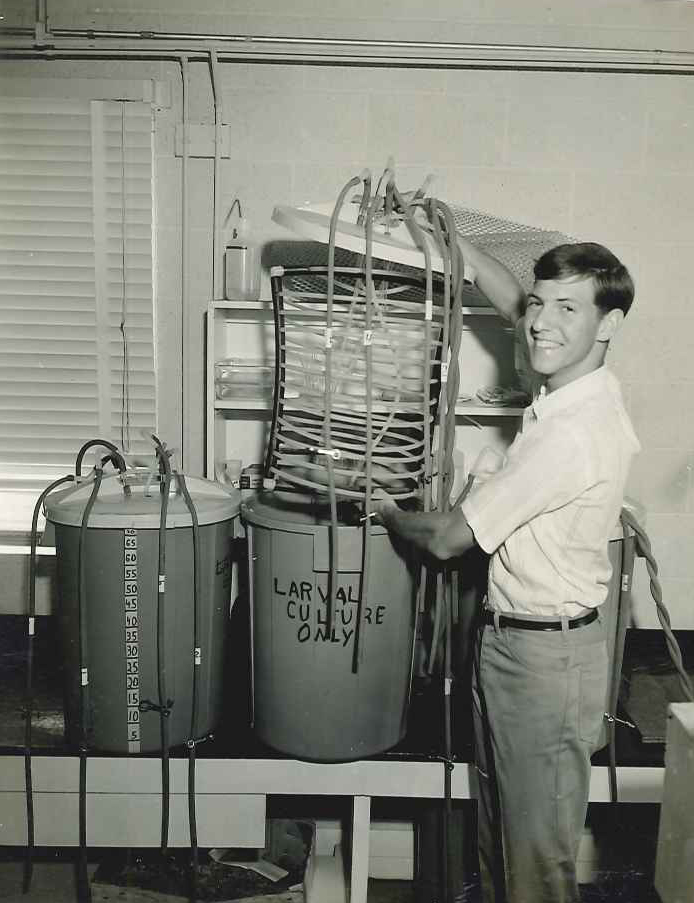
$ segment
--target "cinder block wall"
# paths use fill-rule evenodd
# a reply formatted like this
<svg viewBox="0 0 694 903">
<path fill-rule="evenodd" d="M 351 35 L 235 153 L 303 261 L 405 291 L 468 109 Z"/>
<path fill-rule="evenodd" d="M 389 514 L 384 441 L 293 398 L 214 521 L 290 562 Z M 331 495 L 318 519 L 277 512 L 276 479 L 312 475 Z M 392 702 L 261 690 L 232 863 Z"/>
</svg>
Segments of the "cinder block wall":
<svg viewBox="0 0 694 903">
<path fill-rule="evenodd" d="M 694 483 L 694 419 L 690 416 L 694 383 L 691 355 L 694 314 L 690 268 L 694 252 L 693 76 L 648 74 L 401 68 L 223 63 L 221 67 L 224 121 L 232 126 L 232 157 L 223 163 L 223 202 L 239 196 L 261 241 L 288 236 L 269 221 L 274 204 L 331 199 L 344 181 L 367 164 L 376 170 L 393 154 L 401 183 L 415 185 L 433 170 L 436 193 L 449 200 L 607 244 L 633 269 L 638 300 L 611 352 L 611 364 L 620 377 L 643 450 L 630 479 L 629 492 L 646 506 L 649 532 L 660 566 L 665 597 L 675 627 L 694 628 Z M 653 0 L 606 3 L 487 2 L 426 4 L 418 0 L 317 2 L 313 0 L 202 0 L 198 3 L 150 0 L 146 6 L 121 0 L 97 6 L 86 0 L 48 4 L 53 27 L 156 29 L 173 32 L 370 38 L 688 50 L 694 46 L 694 4 Z M 180 380 L 180 160 L 174 156 L 174 129 L 181 116 L 180 69 L 173 63 L 125 61 L 0 61 L 0 78 L 154 78 L 171 83 L 172 106 L 156 113 L 157 249 L 160 379 L 164 423 L 178 422 L 177 397 L 168 390 Z M 192 437 L 191 473 L 203 470 L 203 312 L 211 296 L 212 162 L 194 159 L 191 163 L 191 297 L 185 314 L 190 326 L 190 410 L 185 412 L 185 427 Z M 208 66 L 194 62 L 191 66 L 190 116 L 193 122 L 214 122 Z M 643 564 L 636 565 L 636 624 L 657 625 Z M 34 1 L 4 5 L 5 24 L 32 24 Z"/>
</svg>

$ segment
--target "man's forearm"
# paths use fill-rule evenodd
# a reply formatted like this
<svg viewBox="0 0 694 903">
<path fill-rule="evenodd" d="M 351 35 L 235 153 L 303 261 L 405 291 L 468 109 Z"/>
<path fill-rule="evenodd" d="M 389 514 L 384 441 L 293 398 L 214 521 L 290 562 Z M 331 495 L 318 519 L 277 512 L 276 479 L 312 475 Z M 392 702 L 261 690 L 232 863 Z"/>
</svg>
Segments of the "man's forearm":
<svg viewBox="0 0 694 903">
<path fill-rule="evenodd" d="M 465 261 L 475 270 L 475 284 L 490 302 L 501 316 L 515 323 L 522 314 L 525 297 L 524 291 L 517 279 L 505 265 L 477 247 L 462 235 L 457 239 Z"/>
<path fill-rule="evenodd" d="M 462 512 L 456 511 L 444 513 L 435 511 L 431 512 L 418 512 L 402 511 L 393 503 L 380 504 L 376 508 L 380 520 L 387 528 L 413 544 L 423 551 L 441 560 L 447 560 L 462 554 L 474 545 L 474 536 Z"/>
</svg>

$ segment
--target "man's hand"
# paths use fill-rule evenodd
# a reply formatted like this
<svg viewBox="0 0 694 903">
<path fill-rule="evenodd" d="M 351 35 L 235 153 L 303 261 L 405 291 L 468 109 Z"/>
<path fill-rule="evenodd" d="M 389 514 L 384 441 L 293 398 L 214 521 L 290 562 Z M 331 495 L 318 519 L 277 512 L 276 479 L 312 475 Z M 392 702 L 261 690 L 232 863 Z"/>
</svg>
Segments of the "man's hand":
<svg viewBox="0 0 694 903">
<path fill-rule="evenodd" d="M 475 544 L 475 538 L 462 511 L 439 512 L 403 511 L 383 489 L 377 489 L 372 496 L 372 513 L 376 522 L 383 524 L 389 531 L 414 544 L 417 548 L 442 561 L 461 555 Z"/>
<path fill-rule="evenodd" d="M 388 511 L 399 510 L 397 504 L 385 490 L 378 488 L 372 494 L 372 511 L 375 522 L 382 524 L 387 526 L 387 515 Z"/>
</svg>

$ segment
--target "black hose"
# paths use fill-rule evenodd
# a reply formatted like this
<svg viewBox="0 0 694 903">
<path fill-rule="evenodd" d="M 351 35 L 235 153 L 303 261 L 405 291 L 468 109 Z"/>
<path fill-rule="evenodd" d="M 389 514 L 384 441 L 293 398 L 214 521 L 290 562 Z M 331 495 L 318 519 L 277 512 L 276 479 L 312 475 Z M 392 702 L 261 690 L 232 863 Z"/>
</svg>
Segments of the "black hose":
<svg viewBox="0 0 694 903">
<path fill-rule="evenodd" d="M 88 903 L 91 899 L 91 892 L 89 881 L 87 863 L 87 748 L 80 745 L 79 756 L 79 853 L 77 875 L 77 896 L 79 903 Z"/>
<path fill-rule="evenodd" d="M 127 468 L 126 462 L 117 446 L 107 440 L 99 439 L 93 439 L 84 444 L 80 449 L 76 458 L 75 469 L 75 473 L 77 477 L 81 476 L 81 467 L 84 456 L 87 450 L 92 447 L 97 446 L 106 448 L 112 453 L 108 456 L 121 473 L 125 473 Z"/>
<path fill-rule="evenodd" d="M 626 614 L 625 609 L 628 603 L 628 595 L 630 591 L 631 575 L 625 574 L 625 565 L 626 561 L 625 548 L 629 530 L 626 524 L 622 521 L 623 536 L 620 548 L 619 584 L 617 618 L 613 651 L 613 661 L 607 717 L 607 732 L 609 758 L 608 767 L 608 777 L 611 803 L 618 803 L 618 791 L 616 749 L 616 725 L 615 720 L 621 674 L 621 660 L 618 661 L 617 654 L 619 644 L 620 628 L 620 623 Z"/>
<path fill-rule="evenodd" d="M 157 607 L 157 646 L 158 708 L 160 720 L 162 790 L 161 853 L 166 856 L 168 845 L 170 798 L 169 753 L 169 734 L 168 719 L 173 702 L 167 695 L 165 646 L 166 638 L 165 626 L 166 580 L 166 528 L 169 494 L 172 475 L 168 453 L 159 439 L 152 434 L 163 478 L 160 485 L 161 509 L 158 542 L 158 584 Z"/>
<path fill-rule="evenodd" d="M 439 441 L 445 444 L 439 468 L 439 490 L 442 502 L 440 507 L 444 512 L 451 509 L 451 494 L 454 480 L 453 451 L 455 440 L 455 409 L 459 386 L 459 353 L 462 337 L 463 315 L 464 259 L 458 244 L 454 218 L 449 208 L 439 200 L 431 204 L 431 216 L 437 240 L 445 263 L 446 291 L 452 291 L 451 311 L 444 348 L 446 353 L 450 350 L 450 362 L 443 391 L 446 401 L 446 415 Z M 453 682 L 452 644 L 453 624 L 453 572 L 447 570 L 445 574 L 444 591 L 445 630 L 444 661 L 444 752 L 445 756 L 444 801 L 445 812 L 444 825 L 444 887 L 447 903 L 454 903 L 454 852 L 452 844 L 453 822 L 452 789 L 451 785 L 453 768 L 452 749 L 452 710 L 451 697 Z M 441 229 L 440 218 L 445 226 L 445 230 Z M 468 491 L 473 483 L 468 479 Z"/>
<path fill-rule="evenodd" d="M 616 750 L 616 719 L 619 697 L 626 632 L 631 614 L 631 592 L 636 541 L 633 530 L 626 522 L 622 511 L 621 521 L 623 536 L 620 546 L 620 566 L 617 615 L 613 650 L 613 661 L 608 709 L 606 713 L 609 761 L 608 772 L 611 802 L 618 803 L 618 792 Z"/>
<path fill-rule="evenodd" d="M 196 810 L 196 744 L 192 738 L 188 744 L 189 755 L 188 764 L 188 804 L 191 856 L 191 875 L 190 898 L 193 903 L 197 900 L 199 867 Z"/>
<path fill-rule="evenodd" d="M 191 898 L 194 903 L 197 896 L 198 874 L 198 854 L 195 783 L 196 752 L 195 748 L 198 735 L 199 694 L 200 690 L 198 676 L 198 672 L 201 662 L 199 612 L 199 600 L 201 596 L 200 541 L 198 516 L 183 474 L 176 473 L 176 480 L 191 517 L 193 544 L 193 655 L 191 716 L 188 746 L 189 751 L 188 772 L 188 806 L 191 852 Z"/>
<path fill-rule="evenodd" d="M 36 603 L 37 558 L 36 551 L 38 543 L 38 520 L 41 508 L 47 496 L 60 485 L 69 482 L 74 482 L 75 477 L 70 474 L 51 483 L 40 495 L 33 510 L 31 534 L 27 644 L 27 669 L 26 674 L 24 751 L 27 818 L 27 844 L 24 864 L 23 885 L 23 893 L 29 893 L 33 871 L 33 855 L 35 836 L 31 751 L 32 739 L 33 693 L 33 667 Z"/>
<path fill-rule="evenodd" d="M 193 658 L 192 684 L 193 688 L 191 710 L 190 733 L 190 739 L 197 739 L 199 732 L 198 724 L 199 702 L 199 690 L 198 669 L 201 663 L 199 611 L 199 600 L 201 596 L 201 561 L 199 523 L 196 509 L 186 483 L 185 476 L 180 473 L 175 473 L 176 480 L 191 517 L 193 545 Z"/>
<path fill-rule="evenodd" d="M 451 703 L 450 692 L 452 682 L 451 673 L 451 632 L 452 628 L 451 613 L 450 575 L 440 572 L 437 576 L 437 595 L 442 595 L 445 615 L 443 699 L 444 723 L 444 815 L 442 827 L 443 845 L 442 876 L 442 887 L 446 903 L 452 903 L 452 827 L 452 789 L 451 785 L 452 769 Z"/>
<path fill-rule="evenodd" d="M 371 516 L 373 467 L 372 384 L 372 344 L 365 331 L 364 340 L 366 383 L 366 409 L 364 513 L 364 520 L 362 536 L 362 557 L 360 579 L 360 586 L 352 665 L 352 673 L 356 674 L 363 657 L 364 614 L 367 606 L 367 598 L 371 567 Z M 373 288 L 373 221 L 378 202 L 378 195 L 367 209 L 364 225 L 365 232 L 364 283 L 365 330 L 371 330 L 372 322 Z"/>
<path fill-rule="evenodd" d="M 80 529 L 78 559 L 78 596 L 77 600 L 79 624 L 80 736 L 79 811 L 79 848 L 77 894 L 80 903 L 87 903 L 91 898 L 87 869 L 87 810 L 86 777 L 87 770 L 89 697 L 88 625 L 87 614 L 86 547 L 88 531 L 88 520 L 97 497 L 103 476 L 101 468 L 97 466 L 94 470 L 94 481 L 90 495 L 83 512 Z"/>
<path fill-rule="evenodd" d="M 339 557 L 339 526 L 335 477 L 331 451 L 328 447 L 326 458 L 326 465 L 328 481 L 330 508 L 330 524 L 328 529 L 329 543 L 329 558 L 330 562 L 329 575 L 329 581 L 326 606 L 326 629 L 329 641 L 332 634 L 337 604 Z"/>
<path fill-rule="evenodd" d="M 323 430 L 330 500 L 331 523 L 329 528 L 330 544 L 330 572 L 326 616 L 328 636 L 331 636 L 337 599 L 339 556 L 339 526 L 337 517 L 336 491 L 331 456 L 333 451 L 331 430 L 332 410 L 332 355 L 333 341 L 332 337 L 335 272 L 335 246 L 338 218 L 346 197 L 350 190 L 360 183 L 361 177 L 354 177 L 344 185 L 339 194 L 330 218 L 328 246 L 328 265 L 326 295 L 326 320 L 324 394 L 325 419 Z"/>
</svg>

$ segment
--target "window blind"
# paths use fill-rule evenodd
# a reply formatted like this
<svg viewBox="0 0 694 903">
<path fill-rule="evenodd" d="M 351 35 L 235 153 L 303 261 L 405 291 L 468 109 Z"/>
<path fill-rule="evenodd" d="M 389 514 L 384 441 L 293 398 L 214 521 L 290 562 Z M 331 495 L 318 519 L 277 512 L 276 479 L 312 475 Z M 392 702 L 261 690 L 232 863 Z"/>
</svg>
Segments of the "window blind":
<svg viewBox="0 0 694 903">
<path fill-rule="evenodd" d="M 95 437 L 106 438 L 133 452 L 151 446 L 141 438 L 140 429 L 156 429 L 156 393 L 154 348 L 152 108 L 149 104 L 133 102 L 44 100 L 0 97 L 0 473 L 47 466 L 66 472 L 82 442 Z"/>
</svg>

